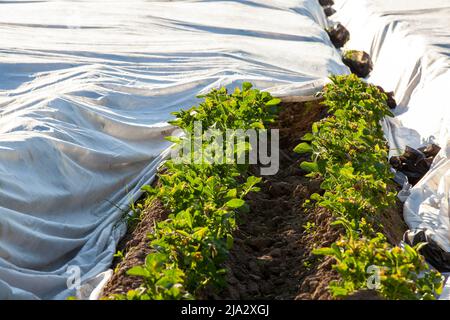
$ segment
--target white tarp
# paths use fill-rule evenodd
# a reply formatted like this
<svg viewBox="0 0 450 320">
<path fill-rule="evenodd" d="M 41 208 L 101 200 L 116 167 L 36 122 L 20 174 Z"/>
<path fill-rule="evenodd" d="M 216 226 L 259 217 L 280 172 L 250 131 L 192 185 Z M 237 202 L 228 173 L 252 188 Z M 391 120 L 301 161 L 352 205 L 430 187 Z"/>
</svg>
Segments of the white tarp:
<svg viewBox="0 0 450 320">
<path fill-rule="evenodd" d="M 342 65 L 339 54 L 332 46 L 324 30 L 327 22 L 316 0 L 168 1 L 62 1 L 0 1 L 0 298 L 64 298 L 75 291 L 67 289 L 67 281 L 75 285 L 76 268 L 67 273 L 69 266 L 80 267 L 83 282 L 93 277 L 93 286 L 102 281 L 97 275 L 109 267 L 118 238 L 124 231 L 123 225 L 118 223 L 129 203 L 139 195 L 139 187 L 152 179 L 163 152 L 169 145 L 162 139 L 171 130 L 166 124 L 171 112 L 196 103 L 195 94 L 220 86 L 235 87 L 245 80 L 279 95 L 298 95 L 310 93 L 319 87 L 329 74 L 348 73 L 348 69 Z"/>
<path fill-rule="evenodd" d="M 337 13 L 333 19 L 342 23 L 350 31 L 351 39 L 345 48 L 367 51 L 374 61 L 374 69 L 368 80 L 381 85 L 387 90 L 394 91 L 399 106 L 395 110 L 396 118 L 385 123 L 385 131 L 391 146 L 391 155 L 400 153 L 406 145 L 416 148 L 430 142 L 435 142 L 442 148 L 429 173 L 412 189 L 404 207 L 405 220 L 412 230 L 427 229 L 432 238 L 446 251 L 450 253 L 450 217 L 449 208 L 450 186 L 450 28 L 450 0 L 335 0 Z"/>
</svg>

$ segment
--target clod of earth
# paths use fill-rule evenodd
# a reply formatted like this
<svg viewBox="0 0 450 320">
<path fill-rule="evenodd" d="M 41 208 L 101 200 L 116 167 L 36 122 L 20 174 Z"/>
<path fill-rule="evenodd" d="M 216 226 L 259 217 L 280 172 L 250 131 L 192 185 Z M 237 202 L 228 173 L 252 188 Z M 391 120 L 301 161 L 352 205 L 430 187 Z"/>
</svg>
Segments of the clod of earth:
<svg viewBox="0 0 450 320">
<path fill-rule="evenodd" d="M 325 6 L 323 9 L 326 16 L 328 17 L 336 13 L 336 10 L 331 6 Z"/>
<path fill-rule="evenodd" d="M 351 50 L 344 52 L 343 59 L 344 64 L 350 68 L 351 72 L 362 78 L 366 78 L 370 73 L 373 69 L 373 63 L 371 59 L 369 54 L 363 51 Z"/>
<path fill-rule="evenodd" d="M 341 24 L 339 23 L 331 27 L 326 30 L 333 44 L 336 48 L 340 48 L 344 46 L 349 40 L 350 39 L 350 35 L 349 31 Z"/>
<path fill-rule="evenodd" d="M 322 6 L 329 6 L 334 5 L 334 1 L 332 0 L 319 0 L 319 4 Z"/>
<path fill-rule="evenodd" d="M 419 150 L 419 151 L 425 154 L 426 157 L 433 157 L 433 158 L 440 152 L 441 148 L 435 144 L 429 144 L 425 146 L 417 149 Z"/>
<path fill-rule="evenodd" d="M 426 230 L 418 230 L 412 231 L 410 230 L 404 233 L 403 241 L 409 245 L 413 246 L 422 243 L 426 243 L 426 245 L 421 248 L 420 252 L 426 259 L 430 264 L 440 272 L 450 272 L 450 254 L 441 248 L 426 232 Z"/>
<path fill-rule="evenodd" d="M 390 158 L 390 163 L 394 169 L 398 170 L 404 174 L 408 177 L 408 181 L 413 185 L 417 184 L 422 177 L 428 172 L 433 161 L 435 156 L 439 153 L 440 147 L 434 144 L 430 144 L 426 146 L 418 149 L 416 149 L 406 146 L 405 151 L 401 156 L 395 156 Z"/>
<path fill-rule="evenodd" d="M 377 86 L 377 87 L 382 93 L 386 94 L 387 98 L 387 104 L 390 109 L 394 109 L 397 105 L 397 103 L 394 97 L 394 92 L 390 91 L 391 92 L 386 92 L 381 86 Z"/>
</svg>

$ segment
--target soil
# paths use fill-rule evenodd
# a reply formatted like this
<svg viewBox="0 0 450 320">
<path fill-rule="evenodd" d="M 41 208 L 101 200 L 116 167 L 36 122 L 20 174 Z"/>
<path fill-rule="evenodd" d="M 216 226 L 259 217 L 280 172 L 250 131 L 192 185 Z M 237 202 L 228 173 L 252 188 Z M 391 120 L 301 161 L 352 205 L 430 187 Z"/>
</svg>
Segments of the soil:
<svg viewBox="0 0 450 320">
<path fill-rule="evenodd" d="M 320 181 L 304 177 L 308 173 L 299 168 L 299 163 L 308 159 L 292 151 L 304 134 L 311 131 L 312 123 L 326 116 L 326 109 L 320 104 L 320 100 L 310 97 L 291 97 L 282 101 L 279 120 L 273 127 L 280 129 L 280 170 L 276 175 L 264 177 L 260 192 L 248 195 L 247 200 L 250 206 L 250 213 L 240 216 L 237 229 L 234 234 L 235 243 L 224 266 L 227 270 L 226 285 L 223 290 L 205 290 L 198 298 L 205 299 L 332 299 L 327 289 L 329 282 L 338 278 L 337 273 L 332 269 L 333 259 L 314 256 L 310 252 L 315 248 L 327 246 L 336 241 L 342 231 L 331 224 L 333 220 L 329 212 L 321 208 L 307 208 L 302 205 L 313 192 L 320 192 Z M 137 288 L 141 283 L 139 278 L 126 275 L 126 270 L 137 264 L 143 264 L 145 257 L 150 251 L 146 235 L 151 232 L 155 222 L 167 218 L 167 213 L 160 203 L 155 203 L 144 211 L 140 223 L 130 231 L 119 247 L 125 252 L 125 259 L 116 262 L 114 267 L 116 271 L 104 290 L 104 296 L 116 293 L 125 293 L 129 290 Z M 402 208 L 399 206 L 386 211 L 382 219 L 388 239 L 394 243 L 401 239 L 406 228 L 401 217 Z M 259 167 L 252 167 L 253 174 L 258 175 Z"/>
<path fill-rule="evenodd" d="M 403 239 L 404 234 L 408 228 L 403 218 L 403 203 L 397 200 L 396 206 L 385 210 L 380 217 L 379 222 L 383 229 L 378 231 L 384 234 L 389 242 L 394 245 L 398 245 Z M 399 192 L 401 188 L 396 186 L 392 183 L 391 188 L 396 188 L 395 192 Z"/>
<path fill-rule="evenodd" d="M 167 219 L 168 213 L 160 202 L 154 202 L 142 212 L 142 218 L 137 225 L 131 228 L 120 242 L 117 249 L 125 254 L 125 259 L 120 259 L 116 258 L 113 262 L 112 268 L 114 269 L 114 274 L 103 290 L 103 296 L 109 296 L 113 294 L 126 294 L 128 290 L 137 289 L 142 283 L 141 278 L 129 276 L 126 273 L 131 267 L 144 264 L 146 256 L 152 251 L 149 245 L 147 234 L 152 232 L 155 221 L 159 221 Z"/>
</svg>

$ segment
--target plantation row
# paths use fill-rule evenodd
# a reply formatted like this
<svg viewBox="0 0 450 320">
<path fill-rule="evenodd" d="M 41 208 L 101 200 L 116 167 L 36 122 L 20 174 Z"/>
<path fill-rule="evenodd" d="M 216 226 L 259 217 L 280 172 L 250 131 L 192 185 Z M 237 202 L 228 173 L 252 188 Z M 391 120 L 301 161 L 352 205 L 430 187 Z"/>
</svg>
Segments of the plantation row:
<svg viewBox="0 0 450 320">
<path fill-rule="evenodd" d="M 388 162 L 388 147 L 384 138 L 380 122 L 384 116 L 392 116 L 387 105 L 387 96 L 376 87 L 363 82 L 356 75 L 331 77 L 332 82 L 325 87 L 323 94 L 330 116 L 313 124 L 312 132 L 303 137 L 304 143 L 299 144 L 294 151 L 301 153 L 311 153 L 313 162 L 302 162 L 301 167 L 311 172 L 309 176 L 322 178 L 321 188 L 324 195 L 314 194 L 310 196 L 316 205 L 327 209 L 335 216 L 335 224 L 345 227 L 345 234 L 329 248 L 316 249 L 314 254 L 332 256 L 336 261 L 335 267 L 342 279 L 329 284 L 332 294 L 337 297 L 344 297 L 360 289 L 375 289 L 386 299 L 434 299 L 436 294 L 441 294 L 443 280 L 440 274 L 430 269 L 419 252 L 421 246 L 411 247 L 406 244 L 402 247 L 393 246 L 387 242 L 386 237 L 378 231 L 383 229 L 379 219 L 386 208 L 395 206 L 395 193 L 388 190 L 393 177 Z"/>
<path fill-rule="evenodd" d="M 369 276 L 375 275 L 372 285 L 383 297 L 391 299 L 432 299 L 442 290 L 442 277 L 437 272 L 430 270 L 419 252 L 420 247 L 397 247 L 390 244 L 381 232 L 380 217 L 386 208 L 395 206 L 395 193 L 389 191 L 392 177 L 387 159 L 387 147 L 380 124 L 383 117 L 391 115 L 386 102 L 387 96 L 376 87 L 365 83 L 354 75 L 333 77 L 322 93 L 329 116 L 313 124 L 311 133 L 305 135 L 294 151 L 311 154 L 312 161 L 300 163 L 301 168 L 310 172 L 309 176 L 321 179 L 322 194 L 315 193 L 305 205 L 324 207 L 332 213 L 336 224 L 345 230 L 340 239 L 329 247 L 315 250 L 314 254 L 332 256 L 336 262 L 333 267 L 340 273 L 340 280 L 330 283 L 330 290 L 335 297 L 344 297 L 360 289 L 367 289 Z M 215 148 L 206 136 L 202 141 L 201 156 L 196 149 L 181 161 L 168 160 L 163 165 L 157 187 L 146 186 L 146 205 L 158 200 L 170 213 L 168 219 L 155 224 L 154 232 L 149 235 L 152 251 L 146 258 L 144 265 L 131 268 L 127 274 L 143 278 L 142 287 L 122 295 L 113 295 L 113 299 L 191 299 L 201 296 L 202 289 L 225 286 L 225 271 L 223 264 L 233 243 L 232 233 L 236 228 L 236 214 L 249 212 L 249 208 L 244 199 L 249 192 L 257 192 L 260 178 L 249 175 L 248 165 L 229 163 L 195 163 L 194 159 L 213 157 Z M 170 137 L 176 148 L 183 150 L 194 135 L 194 122 L 202 121 L 202 136 L 210 129 L 224 132 L 228 129 L 265 129 L 276 120 L 280 101 L 269 94 L 253 89 L 251 84 L 245 82 L 242 87 L 229 94 L 224 88 L 208 93 L 200 105 L 174 113 L 176 119 L 170 123 L 186 131 L 185 137 Z M 246 142 L 234 149 L 234 158 L 248 156 L 250 146 Z"/>
<path fill-rule="evenodd" d="M 128 271 L 129 275 L 143 277 L 143 290 L 131 290 L 125 295 L 115 295 L 115 299 L 192 299 L 203 289 L 209 286 L 220 286 L 224 284 L 225 271 L 222 265 L 233 242 L 232 232 L 236 227 L 236 213 L 249 211 L 243 198 L 250 192 L 258 191 L 257 183 L 262 179 L 248 175 L 248 165 L 229 164 L 196 163 L 192 160 L 213 157 L 214 146 L 210 145 L 208 137 L 202 137 L 202 149 L 193 151 L 189 156 L 183 155 L 182 162 L 170 160 L 164 163 L 163 173 L 158 175 L 160 184 L 156 188 L 147 186 L 143 189 L 148 193 L 147 204 L 158 199 L 171 213 L 168 219 L 157 223 L 154 232 L 149 235 L 154 252 L 147 255 L 144 266 L 135 266 Z M 280 100 L 272 97 L 269 93 L 251 89 L 252 85 L 244 82 L 242 90 L 236 89 L 234 93 L 228 94 L 225 88 L 214 90 L 202 97 L 204 102 L 188 110 L 175 112 L 176 119 L 170 123 L 186 131 L 185 137 L 170 137 L 169 140 L 175 143 L 175 148 L 185 149 L 189 141 L 199 137 L 194 137 L 194 122 L 202 121 L 202 136 L 206 134 L 206 129 L 224 132 L 228 129 L 244 129 L 254 128 L 263 129 L 269 124 L 275 121 Z M 244 143 L 234 149 L 234 158 L 241 157 L 249 152 L 248 144 Z"/>
</svg>

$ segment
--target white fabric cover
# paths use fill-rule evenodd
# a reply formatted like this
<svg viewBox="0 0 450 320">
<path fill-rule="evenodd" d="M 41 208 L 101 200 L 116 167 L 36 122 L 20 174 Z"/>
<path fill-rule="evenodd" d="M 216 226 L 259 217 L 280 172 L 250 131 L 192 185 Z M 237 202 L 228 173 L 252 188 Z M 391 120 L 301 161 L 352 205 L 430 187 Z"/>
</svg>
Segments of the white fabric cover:
<svg viewBox="0 0 450 320">
<path fill-rule="evenodd" d="M 162 138 L 172 130 L 166 123 L 171 112 L 196 103 L 195 96 L 212 88 L 224 85 L 232 88 L 247 80 L 277 95 L 301 95 L 316 91 L 330 74 L 349 73 L 325 33 L 326 20 L 316 0 L 169 1 L 65 1 L 0 1 L 0 298 L 49 298 L 62 299 L 76 292 L 67 288 L 68 266 L 80 266 L 83 283 L 94 286 L 103 280 L 97 275 L 109 268 L 117 241 L 125 230 L 119 219 L 128 209 L 128 204 L 139 195 L 139 188 L 153 178 L 163 152 L 170 145 Z"/>
<path fill-rule="evenodd" d="M 392 155 L 401 153 L 406 145 L 416 148 L 433 141 L 443 148 L 435 160 L 431 171 L 412 189 L 404 207 L 405 220 L 412 230 L 427 229 L 433 239 L 446 251 L 450 252 L 449 206 L 450 188 L 450 106 L 449 98 L 450 80 L 450 0 L 335 0 L 337 13 L 332 19 L 340 22 L 350 30 L 351 39 L 344 48 L 362 50 L 371 54 L 375 67 L 368 80 L 383 86 L 387 90 L 393 90 L 399 106 L 395 110 L 396 118 L 388 120 L 385 124 L 385 131 L 390 143 Z"/>
</svg>

